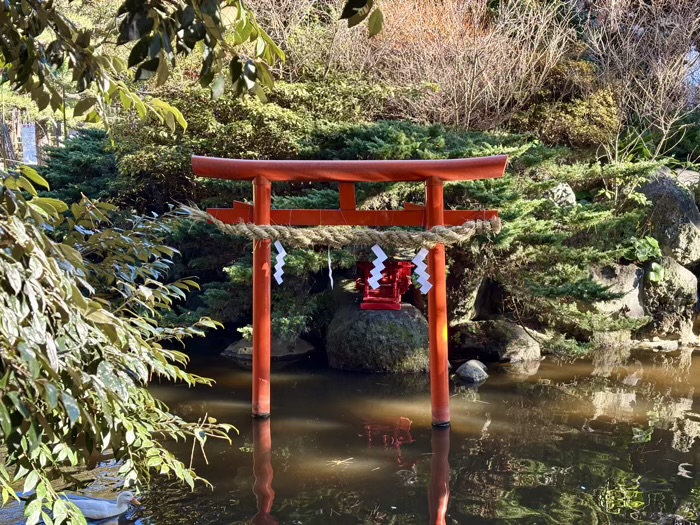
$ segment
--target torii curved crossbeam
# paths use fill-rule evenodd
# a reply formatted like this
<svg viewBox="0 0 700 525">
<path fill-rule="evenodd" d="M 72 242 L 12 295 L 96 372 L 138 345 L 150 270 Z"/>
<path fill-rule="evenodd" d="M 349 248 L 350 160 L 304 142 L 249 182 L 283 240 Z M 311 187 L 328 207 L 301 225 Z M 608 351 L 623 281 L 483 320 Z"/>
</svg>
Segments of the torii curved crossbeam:
<svg viewBox="0 0 700 525">
<path fill-rule="evenodd" d="M 444 181 L 459 181 L 498 178 L 503 176 L 507 159 L 506 155 L 461 159 L 427 160 L 266 160 L 231 159 L 197 156 L 192 156 L 192 164 L 196 175 L 204 177 L 253 181 L 256 177 L 261 176 L 272 182 L 399 182 L 424 181 L 431 178 L 438 178 Z"/>
</svg>

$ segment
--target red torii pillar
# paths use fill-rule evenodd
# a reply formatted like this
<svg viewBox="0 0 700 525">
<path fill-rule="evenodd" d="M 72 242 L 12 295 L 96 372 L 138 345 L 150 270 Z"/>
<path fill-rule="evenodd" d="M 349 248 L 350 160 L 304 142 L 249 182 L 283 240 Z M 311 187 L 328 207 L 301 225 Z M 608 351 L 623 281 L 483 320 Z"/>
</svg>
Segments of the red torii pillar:
<svg viewBox="0 0 700 525">
<path fill-rule="evenodd" d="M 254 206 L 236 202 L 233 208 L 206 210 L 223 222 L 233 224 L 242 221 L 263 225 L 310 226 L 352 225 L 381 227 L 394 226 L 455 226 L 474 219 L 488 220 L 498 217 L 497 211 L 444 210 L 444 190 L 445 181 L 477 180 L 503 177 L 508 156 L 499 156 L 465 159 L 400 161 L 354 161 L 242 160 L 193 156 L 192 163 L 196 175 L 211 178 L 252 181 L 254 188 Z M 432 419 L 433 426 L 448 426 L 450 419 L 450 391 L 448 365 L 445 251 L 444 245 L 438 245 L 429 251 L 428 267 L 433 287 L 429 293 L 430 368 Z M 271 301 L 271 245 L 269 241 L 254 241 L 253 261 L 253 416 L 265 418 L 270 416 Z M 271 210 L 271 182 L 340 182 L 340 210 Z M 404 210 L 370 211 L 356 209 L 355 182 L 426 182 L 426 207 L 407 205 Z"/>
</svg>

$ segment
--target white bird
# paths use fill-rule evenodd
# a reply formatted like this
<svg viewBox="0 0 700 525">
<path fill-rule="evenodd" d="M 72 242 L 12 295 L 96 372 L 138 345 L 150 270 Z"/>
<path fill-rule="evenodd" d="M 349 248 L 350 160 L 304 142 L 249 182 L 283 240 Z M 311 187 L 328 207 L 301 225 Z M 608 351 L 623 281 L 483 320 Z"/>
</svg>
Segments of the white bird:
<svg viewBox="0 0 700 525">
<path fill-rule="evenodd" d="M 70 494 L 62 496 L 62 498 L 74 504 L 88 520 L 99 520 L 116 517 L 127 512 L 131 505 L 141 505 L 132 492 L 128 491 L 119 494 L 116 501 Z"/>
</svg>

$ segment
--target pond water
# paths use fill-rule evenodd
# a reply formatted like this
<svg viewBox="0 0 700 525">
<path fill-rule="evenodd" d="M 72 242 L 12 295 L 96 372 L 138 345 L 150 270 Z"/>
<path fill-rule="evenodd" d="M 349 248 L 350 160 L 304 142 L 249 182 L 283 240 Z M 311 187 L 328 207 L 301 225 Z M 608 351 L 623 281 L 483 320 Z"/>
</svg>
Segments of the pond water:
<svg viewBox="0 0 700 525">
<path fill-rule="evenodd" d="M 250 418 L 250 373 L 215 364 L 196 370 L 218 380 L 214 388 L 192 390 L 170 387 L 156 387 L 156 394 L 184 417 L 195 418 L 205 414 L 236 424 L 240 432 L 232 447 L 214 444 L 207 450 L 209 465 L 198 462 L 199 472 L 213 483 L 213 491 L 202 487 L 193 494 L 167 486 L 159 487 L 147 499 L 141 523 L 159 525 L 200 524 L 337 524 L 624 523 L 693 523 L 700 514 L 700 490 L 698 486 L 700 421 L 696 397 L 700 363 L 690 352 L 634 358 L 605 351 L 591 361 L 561 364 L 545 359 L 535 373 L 534 369 L 497 373 L 476 389 L 454 385 L 451 429 L 431 429 L 428 378 L 344 374 L 321 368 L 287 370 L 273 374 L 273 416 L 269 421 L 255 422 Z M 181 452 L 189 458 L 189 446 Z"/>
<path fill-rule="evenodd" d="M 154 387 L 154 392 L 181 416 L 194 420 L 206 414 L 236 425 L 241 434 L 233 437 L 233 446 L 215 442 L 206 444 L 207 463 L 195 452 L 197 470 L 213 484 L 213 489 L 201 486 L 193 493 L 175 484 L 159 482 L 145 498 L 139 525 L 290 524 L 558 524 L 695 523 L 700 515 L 700 456 L 699 359 L 690 352 L 629 358 L 608 351 L 589 361 L 561 364 L 547 358 L 536 370 L 496 371 L 488 381 L 477 388 L 453 385 L 452 424 L 449 430 L 431 429 L 428 378 L 338 373 L 318 366 L 301 366 L 272 373 L 272 419 L 254 422 L 250 416 L 250 373 L 219 362 L 196 362 L 193 371 L 217 379 L 214 388 Z M 176 450 L 189 462 L 191 443 Z"/>
</svg>

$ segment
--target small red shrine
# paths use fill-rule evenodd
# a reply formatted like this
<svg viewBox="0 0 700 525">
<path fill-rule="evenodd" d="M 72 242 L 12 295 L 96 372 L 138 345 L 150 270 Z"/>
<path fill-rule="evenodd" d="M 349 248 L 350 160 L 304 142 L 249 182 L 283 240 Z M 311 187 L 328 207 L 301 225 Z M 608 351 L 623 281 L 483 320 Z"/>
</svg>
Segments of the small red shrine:
<svg viewBox="0 0 700 525">
<path fill-rule="evenodd" d="M 409 261 L 385 261 L 385 268 L 382 272 L 382 277 L 379 281 L 379 288 L 372 289 L 370 283 L 370 273 L 373 268 L 373 263 L 368 261 L 357 262 L 357 268 L 360 276 L 356 280 L 356 288 L 363 292 L 362 310 L 391 310 L 396 311 L 401 310 L 401 303 L 402 297 L 408 290 L 412 282 L 411 277 L 413 264 Z"/>
<path fill-rule="evenodd" d="M 232 208 L 207 210 L 212 216 L 225 223 L 234 224 L 242 221 L 259 225 L 316 226 L 422 227 L 429 229 L 439 226 L 458 226 L 468 221 L 497 219 L 499 213 L 494 210 L 444 210 L 444 182 L 500 178 L 505 172 L 507 155 L 489 157 L 441 160 L 363 161 L 330 160 L 322 161 L 224 159 L 193 156 L 192 165 L 196 176 L 233 180 L 245 180 L 253 182 L 253 206 L 236 202 Z M 428 253 L 427 266 L 431 286 L 428 296 L 428 309 L 432 422 L 434 426 L 448 426 L 450 421 L 450 389 L 448 356 L 445 245 L 437 243 Z M 271 320 L 271 241 L 267 239 L 253 241 L 253 416 L 263 418 L 270 416 Z M 340 210 L 271 210 L 272 182 L 339 182 Z M 425 184 L 425 206 L 408 205 L 402 210 L 357 210 L 354 184 L 359 182 L 385 183 L 408 182 L 421 182 Z"/>
</svg>

